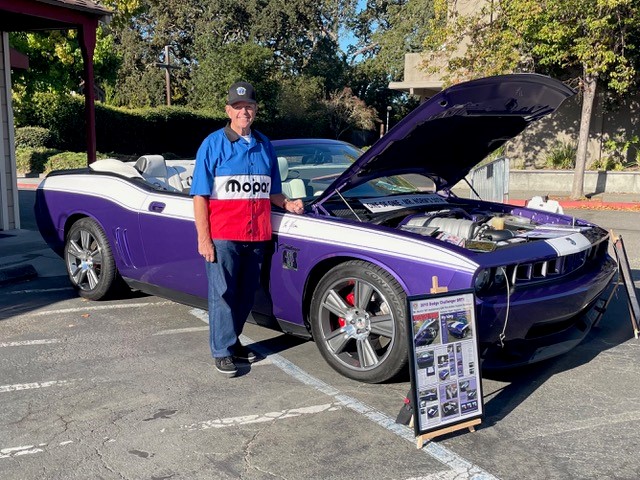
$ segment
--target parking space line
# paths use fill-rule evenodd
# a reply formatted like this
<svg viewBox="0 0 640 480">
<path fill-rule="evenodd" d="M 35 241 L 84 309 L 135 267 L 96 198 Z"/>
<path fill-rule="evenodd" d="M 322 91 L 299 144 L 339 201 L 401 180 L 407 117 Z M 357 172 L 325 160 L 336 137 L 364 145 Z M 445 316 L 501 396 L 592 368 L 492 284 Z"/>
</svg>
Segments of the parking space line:
<svg viewBox="0 0 640 480">
<path fill-rule="evenodd" d="M 47 442 L 36 445 L 31 445 L 15 447 L 4 448 L 0 448 L 0 459 L 20 456 L 39 453 L 44 451 L 44 448 L 48 446 Z M 58 444 L 58 446 L 63 446 L 74 443 L 72 441 L 63 441 Z"/>
<path fill-rule="evenodd" d="M 32 316 L 40 316 L 56 314 L 73 313 L 92 311 L 108 310 L 121 309 L 136 308 L 157 306 L 176 305 L 175 302 L 167 301 L 163 301 L 161 302 L 145 302 L 141 303 L 119 304 L 94 306 L 90 306 L 53 310 L 49 310 L 30 313 L 22 315 L 27 317 Z"/>
<path fill-rule="evenodd" d="M 40 289 L 35 289 L 19 290 L 7 292 L 2 292 L 3 295 L 30 294 L 33 293 L 45 293 L 61 291 L 65 291 L 74 290 L 73 287 L 60 287 L 56 288 Z"/>
<path fill-rule="evenodd" d="M 252 348 L 259 354 L 270 359 L 273 364 L 297 380 L 335 399 L 340 404 L 364 416 L 380 426 L 409 442 L 415 447 L 416 441 L 413 430 L 403 425 L 396 423 L 394 419 L 354 398 L 344 394 L 338 389 L 311 375 L 283 357 L 266 349 L 245 335 L 239 336 L 244 344 L 253 344 Z M 433 442 L 428 442 L 420 451 L 449 467 L 456 474 L 456 478 L 463 479 L 472 478 L 476 480 L 492 480 L 497 478 L 443 446 Z M 208 324 L 208 316 L 206 311 L 193 308 L 189 313 Z"/>
<path fill-rule="evenodd" d="M 251 415 L 212 420 L 200 422 L 188 425 L 183 425 L 179 428 L 189 431 L 196 431 L 214 428 L 222 428 L 241 425 L 268 422 L 307 415 L 340 410 L 342 406 L 338 403 L 330 403 L 321 405 L 289 409 L 275 412 L 270 412 L 258 415 Z"/>
<path fill-rule="evenodd" d="M 60 381 L 53 380 L 55 381 L 36 382 L 20 384 L 0 385 L 0 393 L 4 393 L 16 391 L 28 390 L 33 389 L 46 388 L 56 386 L 69 386 L 79 380 L 58 380 Z"/>
<path fill-rule="evenodd" d="M 186 333 L 197 332 L 208 331 L 210 327 L 206 326 L 207 327 L 192 327 L 176 329 L 172 329 L 164 330 L 154 333 L 153 336 L 162 335 L 166 335 Z"/>
<path fill-rule="evenodd" d="M 0 348 L 7 347 L 26 346 L 39 345 L 48 344 L 52 344 L 61 342 L 61 339 L 43 339 L 39 340 L 22 341 L 8 342 L 0 342 Z"/>
</svg>

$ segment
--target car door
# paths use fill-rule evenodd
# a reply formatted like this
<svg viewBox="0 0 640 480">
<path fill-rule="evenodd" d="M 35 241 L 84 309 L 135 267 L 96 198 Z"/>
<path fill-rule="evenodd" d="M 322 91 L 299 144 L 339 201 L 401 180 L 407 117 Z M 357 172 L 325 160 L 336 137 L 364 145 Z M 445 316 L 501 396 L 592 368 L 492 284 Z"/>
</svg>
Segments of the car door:
<svg viewBox="0 0 640 480">
<path fill-rule="evenodd" d="M 186 194 L 175 192 L 158 192 L 149 193 L 140 210 L 139 223 L 147 265 L 147 270 L 141 279 L 142 282 L 175 292 L 207 298 L 207 283 L 203 259 L 197 253 L 197 237 L 194 222 L 192 198 Z"/>
</svg>

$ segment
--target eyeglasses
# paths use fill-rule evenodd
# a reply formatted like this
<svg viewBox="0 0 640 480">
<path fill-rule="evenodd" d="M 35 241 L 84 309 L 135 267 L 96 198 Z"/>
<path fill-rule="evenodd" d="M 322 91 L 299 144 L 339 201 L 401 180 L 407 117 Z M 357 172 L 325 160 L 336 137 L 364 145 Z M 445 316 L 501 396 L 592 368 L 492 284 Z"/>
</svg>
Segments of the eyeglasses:
<svg viewBox="0 0 640 480">
<path fill-rule="evenodd" d="M 243 105 L 237 104 L 232 104 L 234 105 L 230 105 L 232 109 L 236 110 L 240 110 L 245 109 L 248 111 L 255 111 L 256 107 L 254 104 L 247 104 Z"/>
</svg>

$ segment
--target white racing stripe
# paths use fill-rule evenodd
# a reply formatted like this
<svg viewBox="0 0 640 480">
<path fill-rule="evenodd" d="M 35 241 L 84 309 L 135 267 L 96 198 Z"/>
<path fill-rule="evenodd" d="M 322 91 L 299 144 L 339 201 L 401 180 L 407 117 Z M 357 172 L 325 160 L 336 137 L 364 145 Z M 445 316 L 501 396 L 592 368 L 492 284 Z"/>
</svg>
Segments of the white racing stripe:
<svg viewBox="0 0 640 480">
<path fill-rule="evenodd" d="M 575 233 L 568 236 L 545 240 L 545 242 L 553 248 L 559 256 L 564 256 L 579 252 L 587 249 L 591 246 L 591 242 L 586 237 L 580 233 Z"/>
<path fill-rule="evenodd" d="M 25 346 L 39 345 L 48 344 L 60 343 L 62 341 L 58 339 L 43 339 L 39 340 L 24 341 L 6 342 L 0 342 L 0 348 L 8 347 Z"/>
<path fill-rule="evenodd" d="M 4 393 L 18 391 L 36 389 L 51 387 L 56 386 L 70 386 L 79 380 L 63 380 L 57 381 L 53 380 L 55 381 L 36 382 L 20 384 L 0 385 L 0 393 Z"/>
<path fill-rule="evenodd" d="M 416 440 L 413 430 L 403 425 L 396 423 L 395 419 L 365 404 L 354 398 L 344 394 L 334 387 L 314 377 L 280 355 L 267 350 L 243 334 L 240 338 L 243 344 L 253 344 L 251 348 L 264 357 L 270 359 L 273 364 L 297 380 L 335 399 L 337 403 L 360 414 L 415 446 Z M 496 478 L 470 462 L 444 447 L 434 442 L 428 442 L 421 451 L 450 468 L 455 474 L 456 479 L 492 480 Z M 192 309 L 190 313 L 204 322 L 208 324 L 208 317 L 207 312 L 199 309 Z"/>
<path fill-rule="evenodd" d="M 221 428 L 258 423 L 271 422 L 276 420 L 280 420 L 297 417 L 304 415 L 315 414 L 339 410 L 341 407 L 339 403 L 332 403 L 328 404 L 318 405 L 313 406 L 290 409 L 274 412 L 270 412 L 259 415 L 251 415 L 212 420 L 197 423 L 188 425 L 183 425 L 179 428 L 189 431 L 194 431 L 205 430 L 213 428 Z"/>
</svg>

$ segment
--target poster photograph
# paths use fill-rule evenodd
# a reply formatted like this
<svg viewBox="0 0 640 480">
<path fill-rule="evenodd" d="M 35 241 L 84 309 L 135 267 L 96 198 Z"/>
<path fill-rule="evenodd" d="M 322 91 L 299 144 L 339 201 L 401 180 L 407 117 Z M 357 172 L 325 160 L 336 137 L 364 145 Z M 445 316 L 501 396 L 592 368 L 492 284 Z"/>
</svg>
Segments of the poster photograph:
<svg viewBox="0 0 640 480">
<path fill-rule="evenodd" d="M 414 427 L 417 436 L 426 433 L 479 417 L 483 414 L 475 312 L 475 299 L 472 290 L 409 297 L 409 318 L 411 337 L 410 345 L 411 359 L 411 372 L 414 396 Z"/>
</svg>

